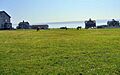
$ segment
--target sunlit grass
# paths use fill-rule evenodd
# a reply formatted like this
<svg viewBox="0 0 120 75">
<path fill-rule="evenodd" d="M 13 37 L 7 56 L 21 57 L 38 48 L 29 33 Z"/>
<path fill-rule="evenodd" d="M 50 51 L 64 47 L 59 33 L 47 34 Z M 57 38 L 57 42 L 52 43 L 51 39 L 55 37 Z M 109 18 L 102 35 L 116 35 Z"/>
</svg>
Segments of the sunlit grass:
<svg viewBox="0 0 120 75">
<path fill-rule="evenodd" d="M 96 30 L 98 29 L 88 30 L 81 30 L 71 29 L 65 30 L 53 29 L 51 30 L 43 30 L 36 32 L 38 31 L 32 30 L 27 30 L 7 31 L 0 31 L 0 74 L 3 75 L 42 75 L 40 74 L 47 75 L 77 75 L 81 74 L 86 75 L 120 75 L 120 29 L 104 29 Z"/>
</svg>

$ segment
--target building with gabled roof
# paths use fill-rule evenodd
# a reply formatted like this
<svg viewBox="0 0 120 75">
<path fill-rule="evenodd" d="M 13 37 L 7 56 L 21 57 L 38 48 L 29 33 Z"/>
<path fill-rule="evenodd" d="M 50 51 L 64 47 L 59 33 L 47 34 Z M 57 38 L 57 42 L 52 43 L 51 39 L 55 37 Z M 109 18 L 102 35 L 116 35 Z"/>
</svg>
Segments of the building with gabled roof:
<svg viewBox="0 0 120 75">
<path fill-rule="evenodd" d="M 1 30 L 12 29 L 12 24 L 10 18 L 11 20 L 11 16 L 9 15 L 4 11 L 0 11 L 0 28 Z"/>
<path fill-rule="evenodd" d="M 17 29 L 30 29 L 30 26 L 29 22 L 25 22 L 23 19 L 23 22 L 20 22 L 17 27 Z"/>
<path fill-rule="evenodd" d="M 85 29 L 91 28 L 95 28 L 96 26 L 96 21 L 95 20 L 91 20 L 91 19 L 90 17 L 89 21 L 85 21 Z"/>
<path fill-rule="evenodd" d="M 111 20 L 113 21 L 108 21 L 107 24 L 109 27 L 120 27 L 119 21 L 117 21 L 114 19 Z"/>
</svg>

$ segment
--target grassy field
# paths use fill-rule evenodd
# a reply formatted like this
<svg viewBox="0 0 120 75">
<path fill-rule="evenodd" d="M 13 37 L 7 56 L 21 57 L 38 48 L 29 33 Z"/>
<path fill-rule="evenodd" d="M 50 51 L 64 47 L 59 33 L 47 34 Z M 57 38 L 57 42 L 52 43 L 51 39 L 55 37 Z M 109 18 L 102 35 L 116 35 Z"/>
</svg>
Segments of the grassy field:
<svg viewBox="0 0 120 75">
<path fill-rule="evenodd" d="M 96 30 L 98 29 L 88 30 L 79 30 L 73 29 L 65 30 L 53 29 L 51 30 L 43 30 L 36 32 L 38 31 L 32 30 L 27 30 L 7 31 L 0 31 L 0 75 L 81 75 L 120 75 L 120 29 L 104 29 Z"/>
</svg>

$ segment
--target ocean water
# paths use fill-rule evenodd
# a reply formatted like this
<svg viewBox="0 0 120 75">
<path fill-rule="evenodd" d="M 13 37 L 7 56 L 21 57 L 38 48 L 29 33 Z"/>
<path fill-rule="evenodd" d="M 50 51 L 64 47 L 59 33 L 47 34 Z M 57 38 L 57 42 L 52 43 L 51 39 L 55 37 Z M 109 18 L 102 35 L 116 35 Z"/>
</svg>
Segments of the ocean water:
<svg viewBox="0 0 120 75">
<path fill-rule="evenodd" d="M 51 28 L 56 28 L 65 27 L 65 26 L 69 28 L 77 28 L 78 26 L 82 26 L 80 27 L 85 28 L 85 24 L 84 21 L 79 21 L 81 22 L 63 22 L 59 23 L 61 22 L 55 23 L 48 23 L 50 29 Z M 107 21 L 96 21 L 96 24 L 97 26 L 102 25 L 107 25 Z"/>
</svg>

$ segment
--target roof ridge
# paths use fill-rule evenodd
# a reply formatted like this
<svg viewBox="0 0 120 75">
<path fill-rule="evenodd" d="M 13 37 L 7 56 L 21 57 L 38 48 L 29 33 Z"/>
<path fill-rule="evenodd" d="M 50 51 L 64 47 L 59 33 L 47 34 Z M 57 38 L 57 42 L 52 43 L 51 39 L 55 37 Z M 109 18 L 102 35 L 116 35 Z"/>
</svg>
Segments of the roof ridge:
<svg viewBox="0 0 120 75">
<path fill-rule="evenodd" d="M 12 17 L 9 15 L 4 11 L 0 11 L 0 13 L 4 13 L 8 16 L 9 16 L 10 19 Z"/>
</svg>

